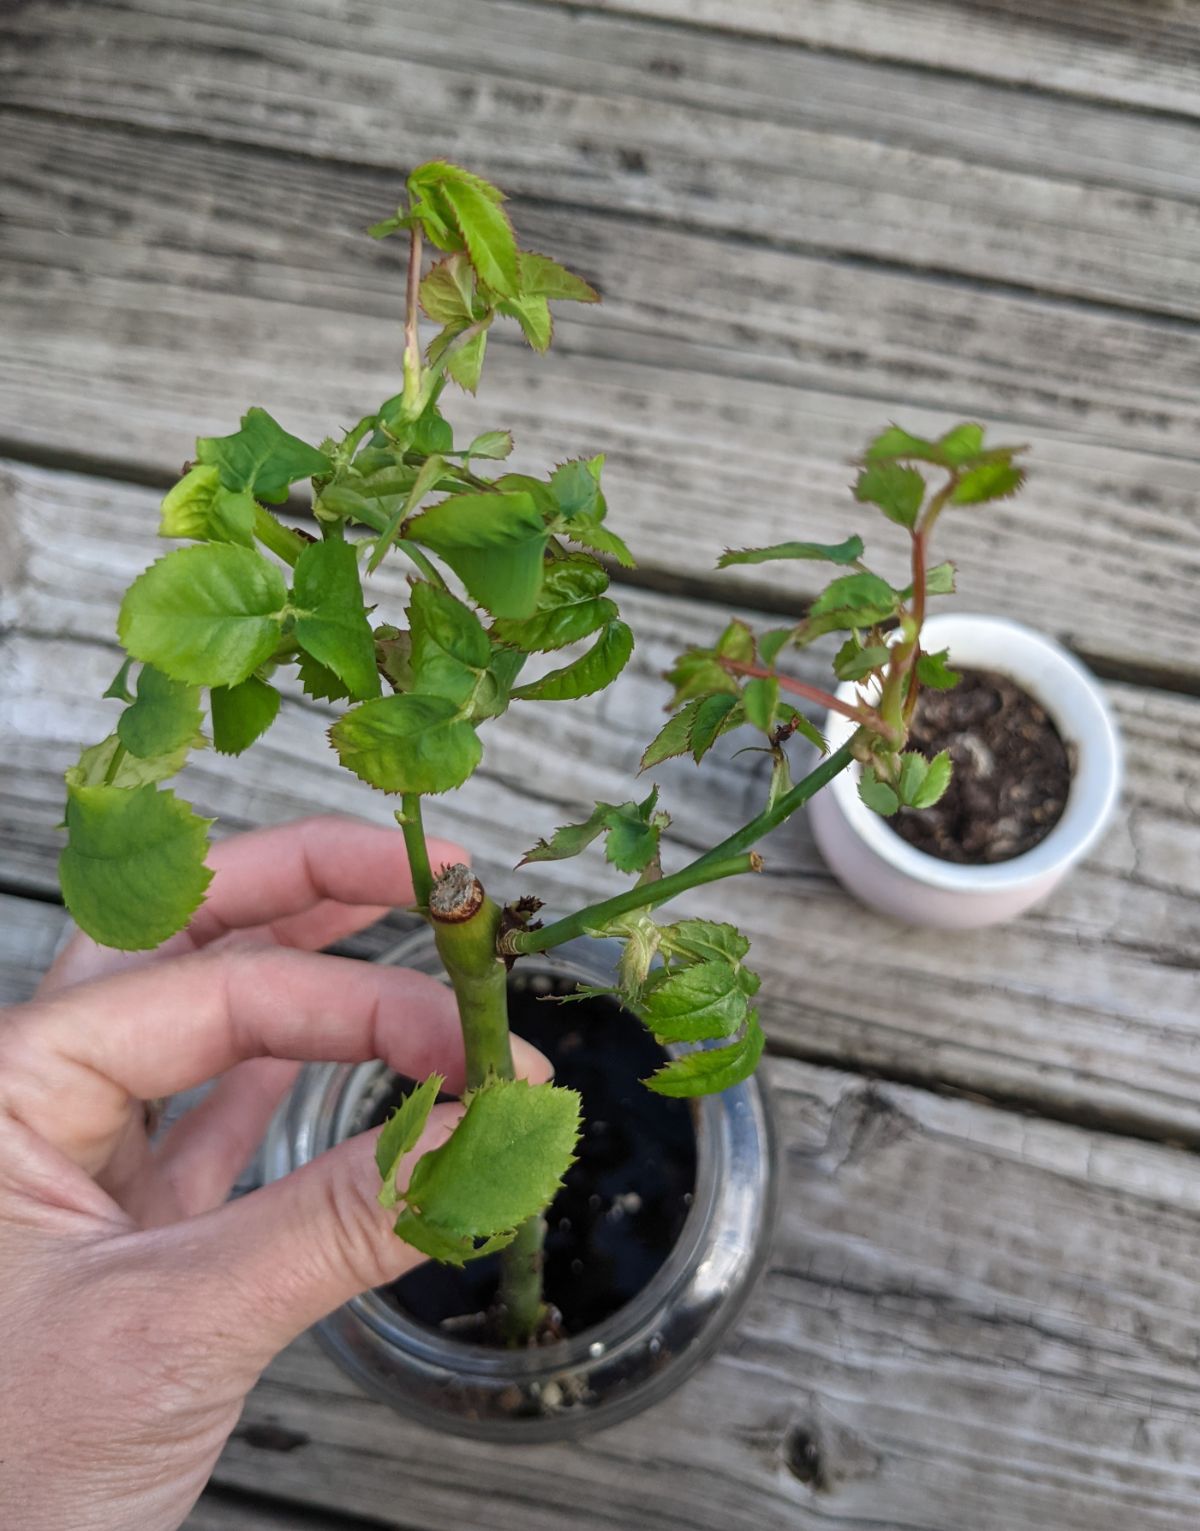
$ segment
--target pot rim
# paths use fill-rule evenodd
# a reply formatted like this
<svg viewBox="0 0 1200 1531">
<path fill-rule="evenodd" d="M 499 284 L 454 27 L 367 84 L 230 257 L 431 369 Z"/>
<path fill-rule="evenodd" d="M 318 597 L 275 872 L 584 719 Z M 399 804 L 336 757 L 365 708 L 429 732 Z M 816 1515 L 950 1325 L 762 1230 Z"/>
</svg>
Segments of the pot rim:
<svg viewBox="0 0 1200 1531">
<path fill-rule="evenodd" d="M 989 668 L 1008 677 L 1037 700 L 1052 718 L 1071 755 L 1071 786 L 1062 818 L 1038 845 L 1009 861 L 985 865 L 965 865 L 943 861 L 909 844 L 880 816 L 866 806 L 857 793 L 861 767 L 856 763 L 833 779 L 829 790 L 849 826 L 880 860 L 917 883 L 952 892 L 981 894 L 1019 889 L 1059 875 L 1088 852 L 1104 832 L 1117 805 L 1123 772 L 1121 741 L 1107 701 L 1091 673 L 1062 646 L 1039 631 L 1010 619 L 971 612 L 936 615 L 925 623 L 923 647 L 929 652 L 948 647 L 952 663 Z M 849 740 L 856 725 L 839 714 L 828 712 L 824 723 L 831 750 Z M 855 702 L 860 687 L 850 681 L 837 688 L 838 700 Z"/>
</svg>

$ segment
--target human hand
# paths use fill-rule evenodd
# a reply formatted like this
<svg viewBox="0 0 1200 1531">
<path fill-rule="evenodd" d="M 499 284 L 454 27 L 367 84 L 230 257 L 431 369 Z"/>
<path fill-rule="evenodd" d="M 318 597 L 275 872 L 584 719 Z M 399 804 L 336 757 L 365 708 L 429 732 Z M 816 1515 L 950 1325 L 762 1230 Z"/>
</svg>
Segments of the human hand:
<svg viewBox="0 0 1200 1531">
<path fill-rule="evenodd" d="M 239 837 L 214 847 L 211 894 L 187 930 L 154 954 L 114 954 L 77 935 L 57 961 L 33 1001 L 0 1014 L 0 1497 L 8 1524 L 35 1531 L 176 1531 L 198 1496 L 261 1368 L 300 1332 L 351 1296 L 401 1275 L 422 1257 L 395 1237 L 375 1197 L 374 1132 L 347 1141 L 285 1179 L 223 1205 L 302 1060 L 357 1061 L 379 1058 L 409 1076 L 444 1072 L 449 1090 L 462 1085 L 464 1061 L 453 995 L 431 977 L 314 952 L 413 898 L 399 835 L 358 821 L 327 816 Z M 216 1088 L 153 1147 L 146 1137 L 143 1101 L 193 1087 L 219 1074 Z M 438 1106 L 405 1169 L 448 1136 L 462 1108 Z M 548 1077 L 546 1059 L 514 1037 L 516 1067 L 534 1079 Z M 432 841 L 432 862 L 464 860 L 460 847 Z"/>
</svg>

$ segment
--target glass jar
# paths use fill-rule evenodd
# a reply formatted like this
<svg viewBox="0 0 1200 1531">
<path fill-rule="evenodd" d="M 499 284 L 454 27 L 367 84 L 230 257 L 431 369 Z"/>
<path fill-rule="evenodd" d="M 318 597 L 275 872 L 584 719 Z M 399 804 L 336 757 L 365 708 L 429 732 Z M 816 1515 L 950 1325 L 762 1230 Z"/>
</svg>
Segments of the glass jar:
<svg viewBox="0 0 1200 1531">
<path fill-rule="evenodd" d="M 774 1142 L 762 1086 L 753 1079 L 728 1091 L 691 1102 L 696 1142 L 696 1176 L 692 1201 L 679 1237 L 660 1269 L 634 1299 L 595 1326 L 568 1338 L 525 1350 L 504 1350 L 472 1344 L 413 1321 L 375 1290 L 353 1300 L 316 1325 L 317 1338 L 336 1362 L 369 1393 L 397 1410 L 436 1428 L 492 1440 L 553 1441 L 605 1427 L 645 1408 L 675 1389 L 711 1352 L 741 1310 L 764 1259 L 775 1212 Z M 383 1063 L 308 1065 L 268 1134 L 262 1162 L 266 1179 L 278 1178 L 370 1124 L 394 1079 Z M 605 944 L 581 939 L 546 955 L 522 959 L 522 972 L 603 985 L 612 977 Z M 423 926 L 377 960 L 444 977 L 431 933 Z"/>
</svg>

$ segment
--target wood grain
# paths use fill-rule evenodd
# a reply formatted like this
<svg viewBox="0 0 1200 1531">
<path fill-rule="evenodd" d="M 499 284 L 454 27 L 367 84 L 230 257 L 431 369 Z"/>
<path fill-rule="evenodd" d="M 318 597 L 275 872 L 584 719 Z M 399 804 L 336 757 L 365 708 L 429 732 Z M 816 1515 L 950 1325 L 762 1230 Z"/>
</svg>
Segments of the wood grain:
<svg viewBox="0 0 1200 1531">
<path fill-rule="evenodd" d="M 1200 305 L 1197 266 L 1200 124 L 1031 95 L 1015 111 L 1011 92 L 980 81 L 811 52 L 747 38 L 713 39 L 628 18 L 499 0 L 482 8 L 472 0 L 445 0 L 433 11 L 418 0 L 310 0 L 281 9 L 156 0 L 118 10 L 66 9 L 47 0 L 23 7 L 16 17 L 6 96 L 16 104 L 164 130 L 250 142 L 346 163 L 392 167 L 442 155 L 465 161 L 512 191 L 802 247 L 1194 318 Z"/>
<path fill-rule="evenodd" d="M 890 416 L 935 431 L 972 410 L 1006 437 L 1033 442 L 1034 479 L 1022 498 L 948 521 L 940 546 L 961 563 L 960 600 L 1041 624 L 1113 669 L 1140 665 L 1185 688 L 1200 689 L 1200 661 L 1182 635 L 1200 572 L 1200 526 L 1193 512 L 1193 400 L 1200 385 L 1200 337 L 1130 320 L 1044 309 L 1031 300 L 960 293 L 948 312 L 927 282 L 872 273 L 869 303 L 857 303 L 850 273 L 781 252 L 753 251 L 754 318 L 736 319 L 728 245 L 691 235 L 674 252 L 684 276 L 664 278 L 676 240 L 660 231 L 630 243 L 604 218 L 533 215 L 531 237 L 575 259 L 610 292 L 607 310 L 560 323 L 561 350 L 542 361 L 514 343 L 495 346 L 483 398 L 452 403 L 465 433 L 501 422 L 517 430 L 521 464 L 537 469 L 572 452 L 606 450 L 613 518 L 636 545 L 648 582 L 706 589 L 722 544 L 832 535 L 862 525 L 885 571 L 900 571 L 902 550 L 893 528 L 872 524 L 846 493 L 851 458 Z M 227 431 L 244 405 L 257 401 L 315 440 L 395 389 L 400 281 L 396 256 L 356 234 L 387 197 L 380 177 L 78 124 L 21 120 L 14 143 L 18 173 L 0 295 L 8 341 L 0 358 L 0 434 L 13 450 L 116 464 L 121 474 L 173 478 L 198 434 Z M 724 576 L 720 587 L 776 609 L 794 609 L 813 588 L 812 568 L 765 566 Z M 60 209 L 72 205 L 73 238 L 62 239 Z"/>
<path fill-rule="evenodd" d="M 308 1339 L 291 1348 L 266 1372 L 217 1470 L 218 1479 L 365 1515 L 410 1517 L 427 1526 L 552 1531 L 645 1527 L 652 1531 L 761 1531 L 762 1526 L 853 1531 L 1016 1531 L 1043 1526 L 1062 1531 L 1189 1531 L 1196 1519 L 1200 1402 L 1196 1373 L 1200 1187 L 1192 1154 L 1117 1139 L 777 1059 L 769 1065 L 787 1179 L 781 1220 L 764 1282 L 719 1357 L 654 1411 L 577 1444 L 519 1449 L 463 1442 L 407 1424 L 361 1396 Z M 287 1450 L 252 1444 L 264 1425 Z"/>
<path fill-rule="evenodd" d="M 775 1048 L 1037 1103 L 1044 1110 L 1200 1141 L 1200 1022 L 1196 1002 L 1200 702 L 1115 684 L 1108 691 L 1127 737 L 1128 785 L 1122 816 L 1101 847 L 1050 901 L 1010 926 L 956 936 L 950 961 L 944 935 L 909 931 L 859 910 L 828 880 L 802 823 L 794 821 L 767 843 L 768 875 L 739 884 L 739 911 L 767 980 L 764 1016 Z M 147 490 L 33 469 L 13 469 L 7 515 L 9 580 L 0 615 L 6 627 L 0 799 L 8 846 L 6 884 L 52 894 L 61 814 L 61 772 L 84 742 L 110 730 L 115 706 L 98 698 L 120 662 L 109 635 L 121 590 L 162 547 L 152 536 L 155 496 Z M 618 686 L 598 700 L 528 709 L 489 727 L 484 769 L 463 791 L 430 805 L 430 827 L 468 842 L 497 889 L 529 888 L 509 870 L 525 847 L 595 799 L 620 802 L 636 790 L 637 757 L 661 720 L 665 690 L 658 674 L 683 645 L 712 639 L 728 612 L 703 603 L 626 590 L 621 601 L 640 638 L 634 660 Z M 230 831 L 318 810 L 350 810 L 390 823 L 391 803 L 348 780 L 322 738 L 330 712 L 292 693 L 267 738 L 240 760 L 197 754 L 182 777 L 183 794 Z M 670 860 L 712 843 L 757 811 L 766 784 L 757 757 L 731 758 L 738 739 L 702 770 L 678 761 L 654 772 L 675 819 Z M 610 870 L 590 856 L 539 868 L 537 888 L 563 910 L 617 889 Z M 695 912 L 727 913 L 728 892 L 708 889 L 689 899 Z M 386 564 L 376 583 L 382 612 L 397 600 L 399 575 Z M 816 679 L 825 660 L 815 654 L 804 674 Z"/>
</svg>

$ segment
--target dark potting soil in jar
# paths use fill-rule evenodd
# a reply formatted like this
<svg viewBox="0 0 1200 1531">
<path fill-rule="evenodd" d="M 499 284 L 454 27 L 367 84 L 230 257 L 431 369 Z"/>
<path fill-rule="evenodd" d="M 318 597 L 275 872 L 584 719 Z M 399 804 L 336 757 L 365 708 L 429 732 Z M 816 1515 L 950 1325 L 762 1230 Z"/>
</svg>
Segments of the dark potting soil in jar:
<svg viewBox="0 0 1200 1531">
<path fill-rule="evenodd" d="M 948 748 L 954 767 L 950 786 L 937 804 L 925 810 L 902 809 L 890 822 L 897 834 L 921 851 L 947 861 L 968 864 L 1005 862 L 1030 850 L 1046 837 L 1061 817 L 1069 793 L 1071 769 L 1067 750 L 1054 724 L 1039 703 L 1007 677 L 991 671 L 963 669 L 961 682 L 949 691 L 923 690 L 917 703 L 908 747 L 930 757 Z"/>
<path fill-rule="evenodd" d="M 666 1055 L 642 1025 L 608 996 L 556 1004 L 543 996 L 573 993 L 574 981 L 524 974 L 519 966 L 510 980 L 510 1023 L 515 1032 L 538 1047 L 554 1063 L 556 1083 L 578 1090 L 582 1097 L 583 1135 L 564 1185 L 547 1213 L 545 1284 L 548 1299 L 559 1311 L 567 1335 L 599 1323 L 637 1295 L 665 1262 L 680 1234 L 691 1203 L 696 1165 L 692 1109 L 687 1101 L 657 1096 L 638 1082 L 664 1063 Z M 495 1301 L 500 1257 L 494 1254 L 457 1269 L 430 1262 L 383 1290 L 406 1314 L 431 1327 L 447 1326 L 467 1341 L 488 1342 L 482 1317 Z M 407 1083 L 401 1080 L 374 1119 L 382 1121 L 403 1097 Z"/>
</svg>

